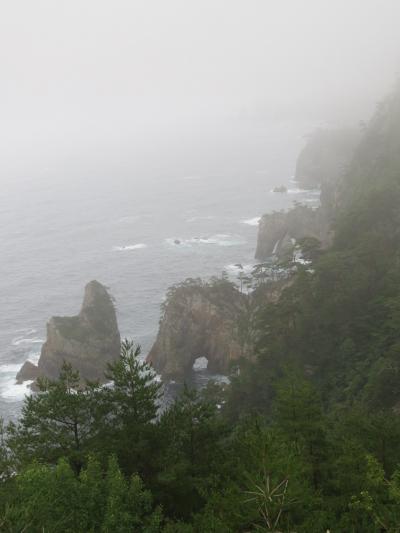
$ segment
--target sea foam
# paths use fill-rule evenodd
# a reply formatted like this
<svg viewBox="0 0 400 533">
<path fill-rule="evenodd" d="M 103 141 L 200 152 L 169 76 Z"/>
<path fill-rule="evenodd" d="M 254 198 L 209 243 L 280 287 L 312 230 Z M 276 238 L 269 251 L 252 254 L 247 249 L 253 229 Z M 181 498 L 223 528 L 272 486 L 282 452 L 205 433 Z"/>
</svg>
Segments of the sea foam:
<svg viewBox="0 0 400 533">
<path fill-rule="evenodd" d="M 290 194 L 303 194 L 314 195 L 318 195 L 320 194 L 320 190 L 318 189 L 302 189 L 297 187 L 295 188 L 288 189 L 287 193 Z"/>
<path fill-rule="evenodd" d="M 38 338 L 17 338 L 12 341 L 12 345 L 15 346 L 30 344 L 36 344 L 41 343 L 41 345 L 44 341 L 44 339 Z"/>
<path fill-rule="evenodd" d="M 250 274 L 252 271 L 254 267 L 254 263 L 246 264 L 242 264 L 236 263 L 238 264 L 229 264 L 225 266 L 225 270 L 226 270 L 228 274 L 235 276 L 235 277 L 239 275 L 240 272 L 243 272 L 245 274 Z"/>
<path fill-rule="evenodd" d="M 143 249 L 147 247 L 147 245 L 143 243 L 140 243 L 136 244 L 121 246 L 116 246 L 112 249 L 115 251 L 131 251 L 136 250 Z"/>
<path fill-rule="evenodd" d="M 258 226 L 259 222 L 261 219 L 261 217 L 257 216 L 259 217 L 254 217 L 249 219 L 241 220 L 241 223 L 252 226 Z"/>
<path fill-rule="evenodd" d="M 228 234 L 216 234 L 211 236 L 193 237 L 186 239 L 175 238 L 171 238 L 165 239 L 165 243 L 172 246 L 177 246 L 188 247 L 200 245 L 206 245 L 229 246 L 239 246 L 245 244 L 246 241 L 242 238 L 240 236 Z"/>
<path fill-rule="evenodd" d="M 29 380 L 21 384 L 16 384 L 16 375 L 22 367 L 24 363 L 5 363 L 0 366 L 0 397 L 7 402 L 19 402 L 23 400 L 26 394 L 30 394 L 31 390 L 29 387 L 33 381 Z M 27 360 L 37 365 L 40 356 L 40 352 L 36 352 L 29 354 Z"/>
</svg>

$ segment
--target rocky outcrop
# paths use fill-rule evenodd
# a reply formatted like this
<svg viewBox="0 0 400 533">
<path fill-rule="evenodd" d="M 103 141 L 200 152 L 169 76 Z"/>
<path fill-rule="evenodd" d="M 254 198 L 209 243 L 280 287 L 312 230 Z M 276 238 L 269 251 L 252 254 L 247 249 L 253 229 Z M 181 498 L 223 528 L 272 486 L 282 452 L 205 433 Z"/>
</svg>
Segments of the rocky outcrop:
<svg viewBox="0 0 400 533">
<path fill-rule="evenodd" d="M 40 373 L 38 367 L 30 361 L 28 359 L 23 365 L 17 374 L 16 379 L 17 384 L 21 384 L 26 381 L 29 381 L 34 380 L 39 377 Z"/>
<path fill-rule="evenodd" d="M 325 130 L 319 129 L 314 132 L 309 138 L 306 145 L 300 153 L 298 157 L 296 165 L 295 178 L 301 188 L 318 188 L 321 184 L 336 182 L 343 174 L 350 162 L 360 138 L 360 133 L 355 129 Z"/>
<path fill-rule="evenodd" d="M 302 205 L 298 205 L 288 211 L 275 212 L 263 215 L 260 220 L 259 225 L 255 258 L 262 261 L 274 256 L 281 258 L 286 254 L 293 250 L 293 242 L 298 241 L 306 237 L 312 237 L 318 239 L 321 243 L 322 247 L 326 247 L 330 244 L 332 237 L 330 226 L 331 224 L 331 217 L 326 216 L 325 212 L 322 208 L 314 209 Z"/>
<path fill-rule="evenodd" d="M 332 224 L 337 207 L 341 182 L 347 167 L 355 150 L 359 138 L 359 134 L 353 130 L 344 130 L 330 131 L 318 130 L 310 138 L 297 161 L 295 176 L 299 186 L 303 188 L 320 188 L 320 206 L 316 209 L 301 205 L 297 205 L 288 211 L 275 212 L 261 216 L 259 226 L 255 258 L 263 261 L 274 255 L 280 257 L 291 251 L 293 247 L 293 242 L 306 237 L 312 237 L 319 240 L 323 248 L 329 246 L 333 240 Z"/>
<path fill-rule="evenodd" d="M 69 363 L 80 372 L 81 377 L 86 379 L 103 381 L 107 363 L 112 361 L 119 357 L 120 351 L 120 335 L 118 329 L 114 305 L 112 300 L 105 287 L 97 281 L 92 281 L 86 285 L 83 302 L 79 315 L 70 317 L 52 317 L 47 324 L 47 339 L 42 348 L 40 358 L 38 363 L 37 372 L 40 376 L 45 376 L 53 379 L 58 377 L 61 368 L 64 361 Z M 23 366 L 30 372 L 31 377 L 34 369 Z"/>
<path fill-rule="evenodd" d="M 155 342 L 147 358 L 157 372 L 164 376 L 181 377 L 192 370 L 194 361 L 199 357 L 206 357 L 208 361 L 208 369 L 216 373 L 224 373 L 228 371 L 230 364 L 244 354 L 244 349 L 240 339 L 238 327 L 240 317 L 245 308 L 246 297 L 242 294 L 229 282 L 225 280 L 214 280 L 208 283 L 197 280 L 189 280 L 170 289 L 164 306 L 158 334 Z"/>
</svg>

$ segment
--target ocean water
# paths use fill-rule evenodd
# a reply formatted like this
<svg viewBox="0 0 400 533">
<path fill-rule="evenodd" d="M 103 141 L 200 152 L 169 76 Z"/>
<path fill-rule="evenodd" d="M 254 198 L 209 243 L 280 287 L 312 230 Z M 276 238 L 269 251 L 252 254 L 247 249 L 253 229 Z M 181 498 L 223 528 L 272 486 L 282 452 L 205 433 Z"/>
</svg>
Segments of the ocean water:
<svg viewBox="0 0 400 533">
<path fill-rule="evenodd" d="M 275 135 L 273 127 L 261 136 L 259 131 L 250 135 L 206 142 L 199 149 L 194 145 L 183 154 L 179 146 L 150 150 L 140 163 L 130 161 L 129 153 L 122 161 L 115 155 L 96 154 L 35 159 L 22 168 L 11 165 L 1 174 L 0 219 L 1 264 L 0 289 L 0 416 L 7 418 L 16 416 L 28 386 L 15 384 L 15 375 L 25 360 L 37 361 L 46 333 L 46 322 L 53 315 L 71 315 L 79 312 L 85 284 L 95 278 L 108 287 L 115 300 L 121 334 L 141 344 L 144 355 L 148 352 L 157 332 L 161 304 L 169 286 L 190 277 L 208 277 L 226 270 L 233 279 L 237 274 L 234 263 L 241 263 L 248 268 L 254 263 L 258 219 L 263 212 L 288 208 L 294 200 L 310 202 L 310 196 L 290 182 L 294 172 L 296 155 L 302 143 L 300 132 L 282 128 Z M 291 189 L 288 194 L 272 193 L 271 188 L 284 184 Z M 199 375 L 203 381 L 206 377 L 203 369 Z"/>
</svg>

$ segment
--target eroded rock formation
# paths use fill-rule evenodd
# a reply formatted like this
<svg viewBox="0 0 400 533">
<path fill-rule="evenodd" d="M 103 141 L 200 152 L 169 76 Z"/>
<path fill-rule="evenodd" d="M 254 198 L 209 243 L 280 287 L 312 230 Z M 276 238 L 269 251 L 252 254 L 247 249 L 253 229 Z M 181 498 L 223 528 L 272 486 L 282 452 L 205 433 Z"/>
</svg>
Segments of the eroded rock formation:
<svg viewBox="0 0 400 533">
<path fill-rule="evenodd" d="M 257 241 L 257 245 L 255 257 L 260 260 L 264 260 L 274 255 L 281 256 L 284 252 L 292 247 L 292 239 L 299 240 L 305 237 L 314 237 L 323 242 L 326 238 L 326 233 L 325 226 L 320 219 L 320 213 L 316 210 L 312 209 L 308 207 L 299 205 L 288 211 L 274 212 L 270 214 L 263 215 L 260 220 Z"/>
<path fill-rule="evenodd" d="M 38 367 L 30 361 L 28 359 L 23 365 L 17 374 L 16 379 L 17 384 L 21 384 L 26 381 L 35 380 L 40 374 Z"/>
<path fill-rule="evenodd" d="M 292 240 L 297 241 L 305 237 L 313 237 L 321 241 L 322 248 L 331 245 L 333 235 L 332 230 L 332 221 L 337 208 L 340 186 L 345 172 L 357 145 L 359 133 L 352 130 L 336 130 L 332 131 L 318 130 L 311 137 L 298 157 L 295 176 L 299 186 L 303 188 L 320 188 L 320 206 L 316 209 L 302 205 L 298 205 L 286 212 L 282 211 L 263 215 L 260 220 L 255 258 L 264 261 L 273 255 L 282 256 L 292 247 Z"/>
<path fill-rule="evenodd" d="M 188 280 L 183 283 L 170 289 L 163 311 L 158 334 L 155 342 L 147 358 L 157 372 L 165 376 L 181 377 L 192 369 L 195 359 L 199 357 L 206 357 L 208 361 L 208 367 L 212 372 L 223 373 L 228 371 L 230 363 L 243 355 L 244 349 L 241 340 L 238 326 L 241 314 L 244 310 L 246 297 L 242 294 L 230 283 L 224 280 L 215 280 L 209 283 L 205 283 L 198 280 Z"/>
<path fill-rule="evenodd" d="M 104 380 L 104 372 L 108 363 L 118 358 L 120 351 L 120 338 L 113 301 L 104 286 L 96 281 L 92 281 L 86 285 L 84 297 L 80 312 L 77 316 L 67 317 L 52 317 L 47 324 L 47 339 L 42 348 L 38 366 L 26 363 L 22 368 L 19 374 L 19 380 L 34 379 L 39 375 L 51 378 L 57 378 L 64 361 L 69 363 L 80 372 L 81 377 L 92 380 Z"/>
</svg>

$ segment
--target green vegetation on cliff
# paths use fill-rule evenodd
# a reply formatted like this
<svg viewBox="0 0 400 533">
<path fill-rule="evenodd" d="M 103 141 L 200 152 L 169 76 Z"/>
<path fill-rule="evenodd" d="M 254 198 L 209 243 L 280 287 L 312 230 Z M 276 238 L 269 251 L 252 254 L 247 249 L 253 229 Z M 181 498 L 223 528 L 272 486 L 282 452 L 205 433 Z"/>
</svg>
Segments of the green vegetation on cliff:
<svg viewBox="0 0 400 533">
<path fill-rule="evenodd" d="M 321 250 L 314 237 L 301 243 L 310 264 L 292 266 L 290 282 L 281 282 L 273 298 L 275 285 L 262 278 L 252 297 L 257 305 L 251 306 L 252 357 L 239 360 L 239 369 L 225 390 L 211 384 L 200 393 L 186 389 L 164 412 L 157 413 L 160 391 L 151 371 L 130 342 L 123 343 L 121 357 L 109 367 L 109 385 L 102 387 L 95 382 L 80 387 L 80 377 L 67 365 L 57 381 L 43 381 L 38 395 L 26 399 L 20 421 L 1 430 L 0 529 L 12 532 L 84 532 L 89 531 L 207 533 L 258 531 L 312 533 L 341 531 L 352 533 L 397 532 L 400 520 L 400 87 L 379 109 L 366 130 L 340 186 L 334 217 L 334 239 L 331 248 Z M 222 295 L 235 302 L 237 292 L 244 301 L 248 297 L 224 282 L 206 285 L 207 309 L 215 310 Z M 170 293 L 170 299 L 198 292 L 198 282 L 189 282 Z"/>
</svg>

